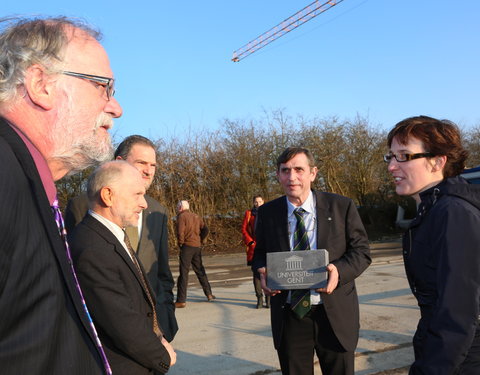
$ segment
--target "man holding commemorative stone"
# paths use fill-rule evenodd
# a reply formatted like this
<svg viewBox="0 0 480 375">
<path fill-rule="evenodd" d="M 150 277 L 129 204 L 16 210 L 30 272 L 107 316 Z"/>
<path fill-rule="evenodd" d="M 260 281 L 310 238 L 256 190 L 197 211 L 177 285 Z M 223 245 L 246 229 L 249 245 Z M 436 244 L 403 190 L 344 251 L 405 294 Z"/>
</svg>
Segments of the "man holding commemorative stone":
<svg viewBox="0 0 480 375">
<path fill-rule="evenodd" d="M 365 230 L 353 201 L 340 195 L 310 190 L 318 169 L 309 150 L 299 147 L 289 147 L 277 158 L 277 177 L 286 195 L 267 203 L 259 208 L 256 227 L 257 244 L 252 267 L 260 273 L 264 292 L 271 297 L 271 322 L 274 345 L 278 353 L 282 375 L 313 375 L 313 351 L 317 354 L 323 375 L 354 375 L 354 352 L 358 341 L 359 325 L 359 304 L 354 280 L 371 264 L 368 240 Z M 308 285 L 304 284 L 312 275 L 315 280 Z"/>
</svg>

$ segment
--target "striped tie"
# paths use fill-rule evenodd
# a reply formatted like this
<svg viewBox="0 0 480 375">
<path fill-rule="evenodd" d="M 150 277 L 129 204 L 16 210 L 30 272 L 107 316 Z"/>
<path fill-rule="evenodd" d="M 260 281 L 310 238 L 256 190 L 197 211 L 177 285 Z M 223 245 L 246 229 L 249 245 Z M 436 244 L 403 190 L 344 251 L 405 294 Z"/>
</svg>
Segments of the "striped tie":
<svg viewBox="0 0 480 375">
<path fill-rule="evenodd" d="M 297 220 L 294 234 L 293 245 L 293 251 L 310 250 L 310 245 L 303 217 L 307 212 L 301 207 L 295 209 L 293 212 Z M 301 289 L 292 291 L 291 296 L 291 308 L 299 318 L 303 318 L 311 309 L 310 300 L 310 289 Z"/>
<path fill-rule="evenodd" d="M 136 268 L 140 278 L 142 285 L 145 290 L 147 298 L 150 304 L 152 309 L 153 319 L 153 330 L 157 336 L 157 337 L 161 338 L 163 335 L 158 323 L 155 305 L 155 302 L 150 292 L 150 288 L 146 279 L 144 273 L 136 256 L 136 254 L 132 246 L 127 233 L 124 231 L 124 241 L 129 253 L 132 260 Z"/>
<path fill-rule="evenodd" d="M 74 269 L 69 246 L 67 239 L 67 235 L 65 227 L 63 218 L 61 212 L 59 208 L 58 200 L 56 197 L 52 206 L 51 206 L 58 229 L 60 235 L 64 242 L 66 250 L 66 254 L 76 286 L 78 292 L 80 297 L 92 331 L 105 368 L 106 375 L 111 375 L 112 371 L 109 363 L 99 338 L 95 327 L 87 307 Z"/>
<path fill-rule="evenodd" d="M 300 207 L 301 208 L 296 208 L 293 212 L 295 216 L 297 221 L 294 236 L 294 246 L 293 251 L 301 250 L 310 250 L 310 246 L 307 232 L 305 226 L 303 216 L 307 213 L 304 209 Z"/>
</svg>

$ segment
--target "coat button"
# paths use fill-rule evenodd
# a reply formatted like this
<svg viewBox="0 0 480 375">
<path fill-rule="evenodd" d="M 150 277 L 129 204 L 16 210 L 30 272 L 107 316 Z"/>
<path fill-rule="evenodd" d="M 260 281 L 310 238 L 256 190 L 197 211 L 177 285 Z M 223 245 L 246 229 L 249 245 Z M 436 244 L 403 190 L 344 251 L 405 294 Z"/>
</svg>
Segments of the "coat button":
<svg viewBox="0 0 480 375">
<path fill-rule="evenodd" d="M 147 315 L 148 317 L 152 317 L 154 315 L 150 312 L 148 312 Z"/>
</svg>

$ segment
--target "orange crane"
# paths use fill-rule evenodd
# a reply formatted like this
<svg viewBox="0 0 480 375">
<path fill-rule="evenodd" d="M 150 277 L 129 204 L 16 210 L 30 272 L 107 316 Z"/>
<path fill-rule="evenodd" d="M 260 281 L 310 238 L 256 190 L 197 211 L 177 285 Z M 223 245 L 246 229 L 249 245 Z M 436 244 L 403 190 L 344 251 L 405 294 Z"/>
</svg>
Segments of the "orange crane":
<svg viewBox="0 0 480 375">
<path fill-rule="evenodd" d="M 279 24 L 262 34 L 239 49 L 233 52 L 232 62 L 237 62 L 269 44 L 282 36 L 298 27 L 313 18 L 334 6 L 343 1 L 344 0 L 331 0 L 323 2 L 317 0 L 283 21 Z"/>
</svg>

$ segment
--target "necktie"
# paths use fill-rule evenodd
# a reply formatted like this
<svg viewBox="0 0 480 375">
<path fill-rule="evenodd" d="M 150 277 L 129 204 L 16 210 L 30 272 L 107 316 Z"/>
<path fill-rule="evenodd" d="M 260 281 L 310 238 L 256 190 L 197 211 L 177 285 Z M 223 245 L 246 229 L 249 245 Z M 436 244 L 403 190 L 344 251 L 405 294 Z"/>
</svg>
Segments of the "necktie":
<svg viewBox="0 0 480 375">
<path fill-rule="evenodd" d="M 98 348 L 102 358 L 104 365 L 106 374 L 111 375 L 112 371 L 99 338 L 91 317 L 87 307 L 74 269 L 69 246 L 67 239 L 65 226 L 61 212 L 59 208 L 58 200 L 56 197 L 52 206 L 51 206 L 58 229 L 61 237 L 64 242 L 65 246 L 67 259 L 70 266 L 72 274 L 86 314 Z"/>
<path fill-rule="evenodd" d="M 131 245 L 134 251 L 137 252 L 138 248 L 139 238 L 138 229 L 137 227 L 129 226 L 125 228 L 125 232 L 127 235 L 129 239 Z"/>
<path fill-rule="evenodd" d="M 293 251 L 310 250 L 310 246 L 308 236 L 305 225 L 303 217 L 306 213 L 305 209 L 301 208 L 296 208 L 293 212 L 297 220 L 294 235 L 293 247 Z M 291 297 L 291 308 L 294 312 L 299 318 L 303 318 L 311 309 L 310 300 L 310 289 L 292 290 Z"/>
<path fill-rule="evenodd" d="M 155 305 L 145 278 L 145 276 L 139 263 L 134 250 L 133 249 L 128 236 L 126 232 L 125 233 L 124 241 L 134 264 L 140 277 L 141 282 L 146 292 L 147 298 L 151 306 L 153 313 L 153 329 L 155 333 L 158 337 L 162 337 L 163 335 L 158 324 Z"/>
</svg>

